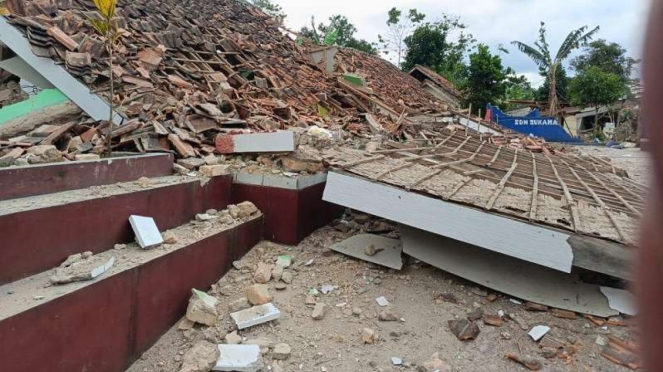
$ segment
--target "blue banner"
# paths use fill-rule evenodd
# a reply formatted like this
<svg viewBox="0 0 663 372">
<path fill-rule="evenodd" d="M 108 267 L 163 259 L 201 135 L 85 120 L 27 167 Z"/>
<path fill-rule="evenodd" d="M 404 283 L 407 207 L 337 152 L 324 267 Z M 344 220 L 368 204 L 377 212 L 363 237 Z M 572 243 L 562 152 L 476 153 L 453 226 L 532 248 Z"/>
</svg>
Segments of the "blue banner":
<svg viewBox="0 0 663 372">
<path fill-rule="evenodd" d="M 580 138 L 571 136 L 559 123 L 554 117 L 547 117 L 541 116 L 538 108 L 536 108 L 527 115 L 522 117 L 515 117 L 506 115 L 498 108 L 489 104 L 487 107 L 488 112 L 490 112 L 490 120 L 499 124 L 507 128 L 526 135 L 531 135 L 542 138 L 549 142 L 582 142 Z"/>
</svg>

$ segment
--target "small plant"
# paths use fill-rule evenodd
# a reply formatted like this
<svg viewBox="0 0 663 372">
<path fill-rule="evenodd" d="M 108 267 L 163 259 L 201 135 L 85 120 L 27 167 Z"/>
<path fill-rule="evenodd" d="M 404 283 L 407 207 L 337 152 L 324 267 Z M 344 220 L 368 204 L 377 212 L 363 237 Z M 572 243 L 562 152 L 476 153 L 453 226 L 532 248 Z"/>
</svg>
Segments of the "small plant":
<svg viewBox="0 0 663 372">
<path fill-rule="evenodd" d="M 121 35 L 117 19 L 115 19 L 117 0 L 93 0 L 95 7 L 96 7 L 99 18 L 91 18 L 90 21 L 94 28 L 104 39 L 105 46 L 109 54 L 109 72 L 110 88 L 109 105 L 110 109 L 109 118 L 109 122 L 107 132 L 107 156 L 111 157 L 112 152 L 111 147 L 111 135 L 113 127 L 114 105 L 113 99 L 114 95 L 113 57 L 114 44 Z"/>
</svg>

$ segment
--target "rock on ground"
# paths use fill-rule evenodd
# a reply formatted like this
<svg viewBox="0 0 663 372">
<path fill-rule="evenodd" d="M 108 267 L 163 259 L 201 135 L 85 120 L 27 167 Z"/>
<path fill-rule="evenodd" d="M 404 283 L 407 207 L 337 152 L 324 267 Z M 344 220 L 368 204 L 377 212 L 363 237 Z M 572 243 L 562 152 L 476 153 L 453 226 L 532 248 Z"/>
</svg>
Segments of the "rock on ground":
<svg viewBox="0 0 663 372">
<path fill-rule="evenodd" d="M 315 307 L 312 313 L 312 318 L 316 320 L 320 320 L 323 319 L 326 312 L 327 305 L 324 303 L 319 302 L 321 303 L 316 303 Z"/>
<path fill-rule="evenodd" d="M 272 357 L 277 360 L 284 360 L 290 358 L 291 348 L 288 344 L 282 343 L 276 345 L 272 354 Z"/>
<path fill-rule="evenodd" d="M 216 345 L 206 341 L 200 341 L 193 346 L 184 356 L 182 366 L 179 372 L 208 372 L 215 366 L 220 354 L 218 347 Z"/>
<path fill-rule="evenodd" d="M 273 297 L 269 294 L 268 286 L 263 284 L 256 284 L 251 286 L 246 289 L 246 296 L 249 302 L 253 305 L 261 305 L 266 304 L 272 301 Z"/>
</svg>

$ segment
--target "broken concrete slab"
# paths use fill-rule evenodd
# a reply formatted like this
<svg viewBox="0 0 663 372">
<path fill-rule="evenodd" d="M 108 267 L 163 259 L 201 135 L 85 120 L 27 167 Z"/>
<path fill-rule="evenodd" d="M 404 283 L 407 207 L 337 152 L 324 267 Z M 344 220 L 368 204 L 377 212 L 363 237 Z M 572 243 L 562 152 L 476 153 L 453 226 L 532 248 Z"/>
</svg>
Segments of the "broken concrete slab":
<svg viewBox="0 0 663 372">
<path fill-rule="evenodd" d="M 231 372 L 256 372 L 261 370 L 264 366 L 260 352 L 260 347 L 256 345 L 218 345 L 218 348 L 220 355 L 212 371 Z"/>
<path fill-rule="evenodd" d="M 294 132 L 290 131 L 277 131 L 275 132 L 235 134 L 219 134 L 216 138 L 216 149 L 221 154 L 246 153 L 290 152 L 295 150 Z"/>
<path fill-rule="evenodd" d="M 454 240 L 399 224 L 402 239 L 404 253 L 443 270 L 491 289 L 525 300 L 556 308 L 603 317 L 618 315 L 618 311 L 611 309 L 606 298 L 600 291 L 598 286 L 584 283 L 575 275 L 571 275 L 516 259 Z"/>
<path fill-rule="evenodd" d="M 271 303 L 261 305 L 229 314 L 234 321 L 238 329 L 243 329 L 278 319 L 280 316 L 280 311 Z"/>
<path fill-rule="evenodd" d="M 332 171 L 328 173 L 327 182 L 323 196 L 323 200 L 411 226 L 439 235 L 474 245 L 489 252 L 496 252 L 567 273 L 571 272 L 573 257 L 572 249 L 568 241 L 569 235 L 555 230 L 538 226 L 426 196 L 347 174 Z M 361 194 L 355 191 L 362 190 Z"/>
<path fill-rule="evenodd" d="M 211 326 L 215 325 L 218 320 L 219 315 L 216 306 L 219 300 L 203 292 L 192 288 L 193 295 L 189 301 L 186 314 L 186 318 L 194 322 Z"/>
<path fill-rule="evenodd" d="M 634 296 L 626 290 L 601 286 L 600 291 L 607 297 L 610 308 L 620 312 L 624 314 L 633 316 L 637 315 L 636 301 Z"/>
<path fill-rule="evenodd" d="M 55 285 L 59 285 L 82 281 L 86 281 L 95 279 L 108 271 L 115 264 L 115 257 L 111 257 L 105 262 L 101 262 L 97 259 L 83 258 L 83 255 L 71 255 L 61 266 L 55 270 L 55 274 L 50 277 L 50 282 Z M 79 260 L 72 261 L 72 257 L 80 257 Z"/>
<path fill-rule="evenodd" d="M 140 247 L 145 249 L 157 246 L 163 243 L 163 238 L 153 218 L 133 215 L 129 217 L 129 221 L 136 237 L 136 240 Z"/>
<path fill-rule="evenodd" d="M 400 240 L 387 238 L 379 235 L 367 234 L 360 234 L 351 237 L 341 242 L 332 245 L 331 249 L 337 252 L 366 261 L 397 270 L 401 270 L 403 264 L 401 256 L 402 250 L 402 244 Z"/>
<path fill-rule="evenodd" d="M 538 341 L 542 339 L 551 329 L 551 328 L 547 326 L 540 325 L 532 328 L 532 329 L 528 334 L 534 341 Z"/>
</svg>

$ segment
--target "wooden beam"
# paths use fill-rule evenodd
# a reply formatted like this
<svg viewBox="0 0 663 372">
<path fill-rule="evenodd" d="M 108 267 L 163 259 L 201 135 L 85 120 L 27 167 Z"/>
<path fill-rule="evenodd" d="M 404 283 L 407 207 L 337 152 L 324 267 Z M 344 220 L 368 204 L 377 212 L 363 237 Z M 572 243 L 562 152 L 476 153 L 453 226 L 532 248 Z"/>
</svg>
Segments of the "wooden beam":
<svg viewBox="0 0 663 372">
<path fill-rule="evenodd" d="M 536 160 L 533 152 L 532 155 L 533 175 L 532 198 L 530 209 L 529 220 L 533 222 L 536 218 L 538 203 L 538 183 L 539 183 L 536 165 Z"/>
<path fill-rule="evenodd" d="M 382 155 L 378 155 L 378 156 L 367 158 L 362 159 L 354 161 L 340 165 L 340 168 L 345 169 L 353 167 L 358 165 L 367 163 L 383 159 L 386 156 Z"/>
<path fill-rule="evenodd" d="M 570 193 L 568 188 L 560 176 L 551 158 L 546 155 L 546 157 L 549 161 L 554 173 L 557 178 L 558 182 L 562 188 L 564 193 L 566 203 L 570 210 L 573 226 L 573 230 L 577 232 L 580 227 L 580 219 L 578 213 L 577 208 Z"/>
</svg>

